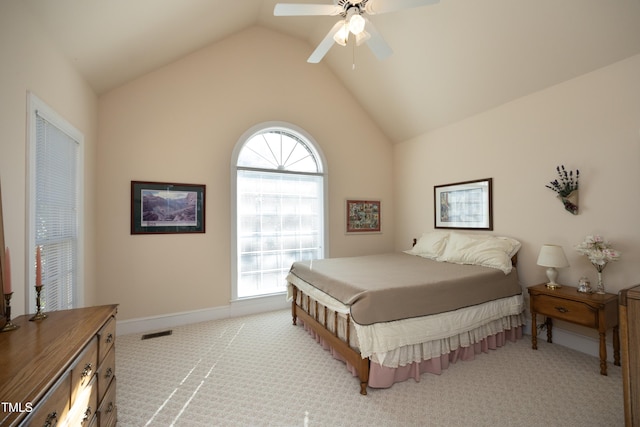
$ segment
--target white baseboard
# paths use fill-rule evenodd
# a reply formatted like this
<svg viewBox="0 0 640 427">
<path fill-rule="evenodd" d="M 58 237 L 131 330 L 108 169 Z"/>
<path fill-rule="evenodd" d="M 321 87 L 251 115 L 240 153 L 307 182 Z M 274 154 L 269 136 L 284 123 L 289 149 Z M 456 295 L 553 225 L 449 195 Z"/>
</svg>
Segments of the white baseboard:
<svg viewBox="0 0 640 427">
<path fill-rule="evenodd" d="M 206 309 L 140 318 L 117 321 L 117 335 L 123 335 L 136 334 L 168 329 L 189 324 L 234 317 L 242 316 L 283 309 L 290 307 L 290 303 L 286 302 L 285 294 L 278 294 L 270 296 L 251 298 L 233 301 L 229 305 Z"/>
</svg>

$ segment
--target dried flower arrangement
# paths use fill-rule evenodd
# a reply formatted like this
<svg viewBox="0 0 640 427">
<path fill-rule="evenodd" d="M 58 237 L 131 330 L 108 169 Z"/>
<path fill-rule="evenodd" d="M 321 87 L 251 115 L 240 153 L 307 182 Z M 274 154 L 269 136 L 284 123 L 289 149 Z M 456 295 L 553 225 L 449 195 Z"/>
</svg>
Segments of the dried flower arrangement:
<svg viewBox="0 0 640 427">
<path fill-rule="evenodd" d="M 566 210 L 575 215 L 578 214 L 578 193 L 580 172 L 576 168 L 575 175 L 573 171 L 566 171 L 564 164 L 556 167 L 557 174 L 559 179 L 555 179 L 545 186 L 555 192 L 556 192 L 563 203 Z"/>
</svg>

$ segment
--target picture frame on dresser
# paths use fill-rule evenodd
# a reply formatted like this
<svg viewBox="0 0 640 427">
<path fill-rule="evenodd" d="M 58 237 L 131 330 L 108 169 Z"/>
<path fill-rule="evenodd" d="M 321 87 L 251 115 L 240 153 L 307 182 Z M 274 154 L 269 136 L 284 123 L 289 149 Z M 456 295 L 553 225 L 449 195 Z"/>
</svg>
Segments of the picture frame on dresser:
<svg viewBox="0 0 640 427">
<path fill-rule="evenodd" d="M 460 229 L 493 230 L 492 207 L 492 177 L 478 180 L 460 182 L 434 186 L 434 228 Z"/>
<path fill-rule="evenodd" d="M 131 234 L 167 234 L 190 233 L 205 233 L 205 196 L 206 186 L 202 184 L 192 184 L 138 181 L 131 181 Z"/>
</svg>

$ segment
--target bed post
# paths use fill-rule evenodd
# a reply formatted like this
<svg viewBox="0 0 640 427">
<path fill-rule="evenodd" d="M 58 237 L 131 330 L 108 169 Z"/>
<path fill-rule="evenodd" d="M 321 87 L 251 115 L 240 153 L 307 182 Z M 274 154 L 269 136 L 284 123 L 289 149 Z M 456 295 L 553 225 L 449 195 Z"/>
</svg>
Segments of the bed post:
<svg viewBox="0 0 640 427">
<path fill-rule="evenodd" d="M 367 395 L 367 387 L 369 376 L 369 360 L 368 358 L 363 360 L 363 366 L 359 369 L 360 387 L 361 387 L 360 394 L 363 395 Z"/>
<path fill-rule="evenodd" d="M 292 294 L 293 296 L 292 301 L 292 305 L 291 309 L 292 313 L 292 322 L 294 326 L 297 325 L 297 320 L 296 305 L 298 289 L 295 285 L 291 284 L 292 288 Z"/>
</svg>

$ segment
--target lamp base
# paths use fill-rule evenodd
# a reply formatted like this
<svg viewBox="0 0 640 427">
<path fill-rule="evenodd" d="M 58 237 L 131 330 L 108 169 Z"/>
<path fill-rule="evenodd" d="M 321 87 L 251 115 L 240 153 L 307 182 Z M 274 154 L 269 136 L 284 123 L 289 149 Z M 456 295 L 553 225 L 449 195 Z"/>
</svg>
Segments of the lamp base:
<svg viewBox="0 0 640 427">
<path fill-rule="evenodd" d="M 545 286 L 549 289 L 557 289 L 562 287 L 562 286 L 556 283 L 547 283 Z"/>
</svg>

